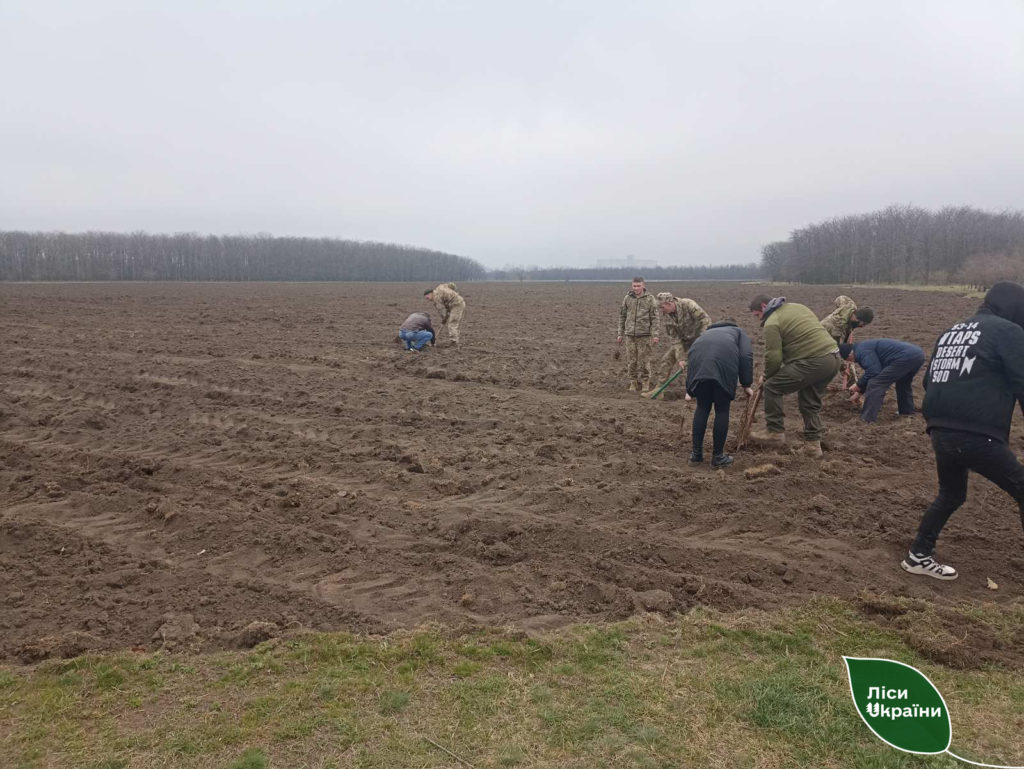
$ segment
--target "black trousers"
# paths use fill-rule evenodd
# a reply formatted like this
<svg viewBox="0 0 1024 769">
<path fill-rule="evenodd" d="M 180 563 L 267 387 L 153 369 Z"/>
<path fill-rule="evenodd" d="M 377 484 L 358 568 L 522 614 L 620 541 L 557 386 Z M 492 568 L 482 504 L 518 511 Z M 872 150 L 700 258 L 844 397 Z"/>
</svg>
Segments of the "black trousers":
<svg viewBox="0 0 1024 769">
<path fill-rule="evenodd" d="M 728 433 L 730 408 L 732 400 L 731 396 L 715 380 L 701 380 L 695 383 L 693 390 L 697 400 L 697 405 L 693 419 L 692 438 L 693 451 L 703 454 L 703 446 L 708 422 L 712 405 L 715 410 L 713 433 L 713 455 L 723 454 Z"/>
<path fill-rule="evenodd" d="M 979 434 L 937 429 L 933 429 L 930 434 L 935 452 L 939 486 L 938 495 L 926 511 L 911 549 L 917 555 L 932 555 L 939 535 L 949 518 L 966 500 L 969 469 L 973 470 L 993 482 L 1015 499 L 1024 525 L 1024 467 L 1005 443 Z"/>
</svg>

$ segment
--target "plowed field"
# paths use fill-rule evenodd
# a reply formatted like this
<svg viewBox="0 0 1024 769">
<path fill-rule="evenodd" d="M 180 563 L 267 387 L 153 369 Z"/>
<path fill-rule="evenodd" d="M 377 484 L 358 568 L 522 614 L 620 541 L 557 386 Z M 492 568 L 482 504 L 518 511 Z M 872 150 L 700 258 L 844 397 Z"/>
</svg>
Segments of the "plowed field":
<svg viewBox="0 0 1024 769">
<path fill-rule="evenodd" d="M 468 303 L 461 346 L 407 353 L 393 340 L 408 311 L 426 308 L 420 284 L 159 284 L 1 285 L 0 294 L 0 658 L 29 660 L 92 649 L 188 644 L 211 649 L 245 642 L 241 630 L 255 619 L 288 627 L 377 631 L 429 621 L 538 628 L 578 620 L 610 620 L 644 610 L 676 612 L 701 604 L 723 608 L 782 605 L 820 594 L 888 593 L 937 600 L 1015 600 L 1024 590 L 1021 525 L 1014 504 L 981 478 L 940 539 L 940 552 L 962 571 L 951 584 L 905 575 L 897 565 L 936 486 L 930 447 L 921 419 L 897 420 L 891 393 L 878 424 L 866 427 L 840 394 L 829 395 L 824 461 L 777 451 L 740 453 L 727 471 L 687 466 L 691 405 L 676 397 L 654 403 L 627 392 L 623 361 L 614 357 L 617 307 L 629 284 L 482 284 L 461 286 Z M 840 292 L 876 309 L 876 321 L 863 335 L 902 338 L 930 349 L 939 331 L 970 314 L 978 301 L 943 293 L 792 286 L 784 293 L 823 315 Z M 649 287 L 696 298 L 716 320 L 731 315 L 758 341 L 761 336 L 745 306 L 758 288 L 739 284 L 657 284 Z M 744 470 L 767 462 L 780 472 L 748 480 Z M 788 425 L 799 424 L 793 399 Z"/>
</svg>

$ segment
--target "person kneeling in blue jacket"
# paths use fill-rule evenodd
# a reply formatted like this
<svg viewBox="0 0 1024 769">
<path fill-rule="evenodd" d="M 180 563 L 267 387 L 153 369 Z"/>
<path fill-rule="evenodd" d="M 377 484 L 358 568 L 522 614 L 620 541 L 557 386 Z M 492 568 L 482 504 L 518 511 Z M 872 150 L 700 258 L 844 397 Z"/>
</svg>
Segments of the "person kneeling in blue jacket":
<svg viewBox="0 0 1024 769">
<path fill-rule="evenodd" d="M 405 345 L 405 350 L 418 352 L 429 342 L 431 346 L 435 344 L 436 335 L 431 323 L 430 315 L 426 313 L 411 313 L 401 326 L 399 332 L 399 337 Z"/>
<path fill-rule="evenodd" d="M 734 459 L 724 453 L 728 433 L 731 402 L 734 398 L 738 379 L 748 398 L 753 394 L 753 354 L 750 338 L 731 320 L 725 320 L 713 324 L 694 341 L 688 353 L 688 362 L 680 361 L 679 366 L 687 368 L 686 399 L 697 398 L 697 407 L 693 419 L 691 464 L 703 463 L 703 447 L 709 415 L 713 405 L 715 410 L 712 465 L 716 467 L 728 466 Z"/>
<path fill-rule="evenodd" d="M 863 373 L 857 382 L 849 388 L 853 395 L 851 401 L 856 403 L 863 396 L 861 417 L 864 422 L 870 423 L 876 421 L 889 386 L 895 384 L 898 414 L 905 416 L 916 414 L 912 389 L 913 379 L 924 364 L 925 354 L 921 348 L 909 343 L 891 339 L 880 338 L 861 341 L 853 344 L 840 344 L 839 349 L 841 359 L 854 361 L 862 367 Z"/>
</svg>

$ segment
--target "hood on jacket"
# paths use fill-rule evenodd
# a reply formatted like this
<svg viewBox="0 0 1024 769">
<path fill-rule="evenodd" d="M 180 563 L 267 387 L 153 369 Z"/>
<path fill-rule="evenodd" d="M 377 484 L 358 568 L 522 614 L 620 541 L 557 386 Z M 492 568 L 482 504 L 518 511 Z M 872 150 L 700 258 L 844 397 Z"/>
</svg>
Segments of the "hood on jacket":
<svg viewBox="0 0 1024 769">
<path fill-rule="evenodd" d="M 1024 286 L 1018 283 L 1009 281 L 1002 281 L 993 285 L 987 293 L 979 310 L 986 311 L 1012 322 L 1024 328 Z"/>
<path fill-rule="evenodd" d="M 709 327 L 709 329 L 713 328 L 726 327 L 735 327 L 737 326 L 736 322 L 732 320 L 727 319 L 712 323 Z"/>
<path fill-rule="evenodd" d="M 777 297 L 770 300 L 765 309 L 762 316 L 760 325 L 763 326 L 770 314 L 783 305 L 786 301 L 786 297 Z"/>
</svg>

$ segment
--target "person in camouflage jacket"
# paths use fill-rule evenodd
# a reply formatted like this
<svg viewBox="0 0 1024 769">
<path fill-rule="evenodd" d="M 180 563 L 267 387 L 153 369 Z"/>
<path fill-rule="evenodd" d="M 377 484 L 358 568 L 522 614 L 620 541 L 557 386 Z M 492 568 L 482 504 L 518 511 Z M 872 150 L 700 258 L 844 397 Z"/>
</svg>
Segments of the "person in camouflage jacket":
<svg viewBox="0 0 1024 769">
<path fill-rule="evenodd" d="M 837 344 L 844 344 L 849 343 L 853 329 L 867 325 L 873 321 L 873 310 L 867 307 L 859 308 L 849 296 L 841 295 L 834 300 L 836 309 L 820 321 L 822 325 Z"/>
<path fill-rule="evenodd" d="M 642 277 L 633 277 L 631 289 L 624 298 L 620 308 L 617 337 L 618 344 L 626 340 L 627 375 L 630 381 L 629 390 L 645 392 L 650 390 L 653 377 L 651 358 L 653 345 L 657 343 L 661 333 L 660 315 L 655 297 L 646 291 L 645 283 Z"/>
<path fill-rule="evenodd" d="M 666 379 L 680 362 L 685 363 L 691 345 L 711 324 L 711 318 L 694 300 L 687 298 L 678 298 L 668 292 L 663 292 L 656 295 L 656 300 L 663 315 L 665 337 L 671 345 L 660 359 L 658 374 L 661 381 Z"/>
<path fill-rule="evenodd" d="M 849 296 L 841 295 L 834 300 L 836 309 L 820 321 L 822 326 L 835 341 L 837 345 L 851 343 L 853 329 L 868 325 L 873 319 L 873 311 L 870 307 L 859 308 Z M 850 379 L 856 380 L 857 376 L 856 370 L 852 363 L 844 363 L 841 381 L 838 387 L 845 390 Z"/>
<path fill-rule="evenodd" d="M 449 337 L 452 344 L 458 345 L 460 324 L 465 310 L 465 301 L 461 295 L 457 293 L 455 282 L 445 283 L 424 292 L 426 300 L 431 301 L 439 311 L 441 317 L 442 327 L 448 329 Z"/>
</svg>

